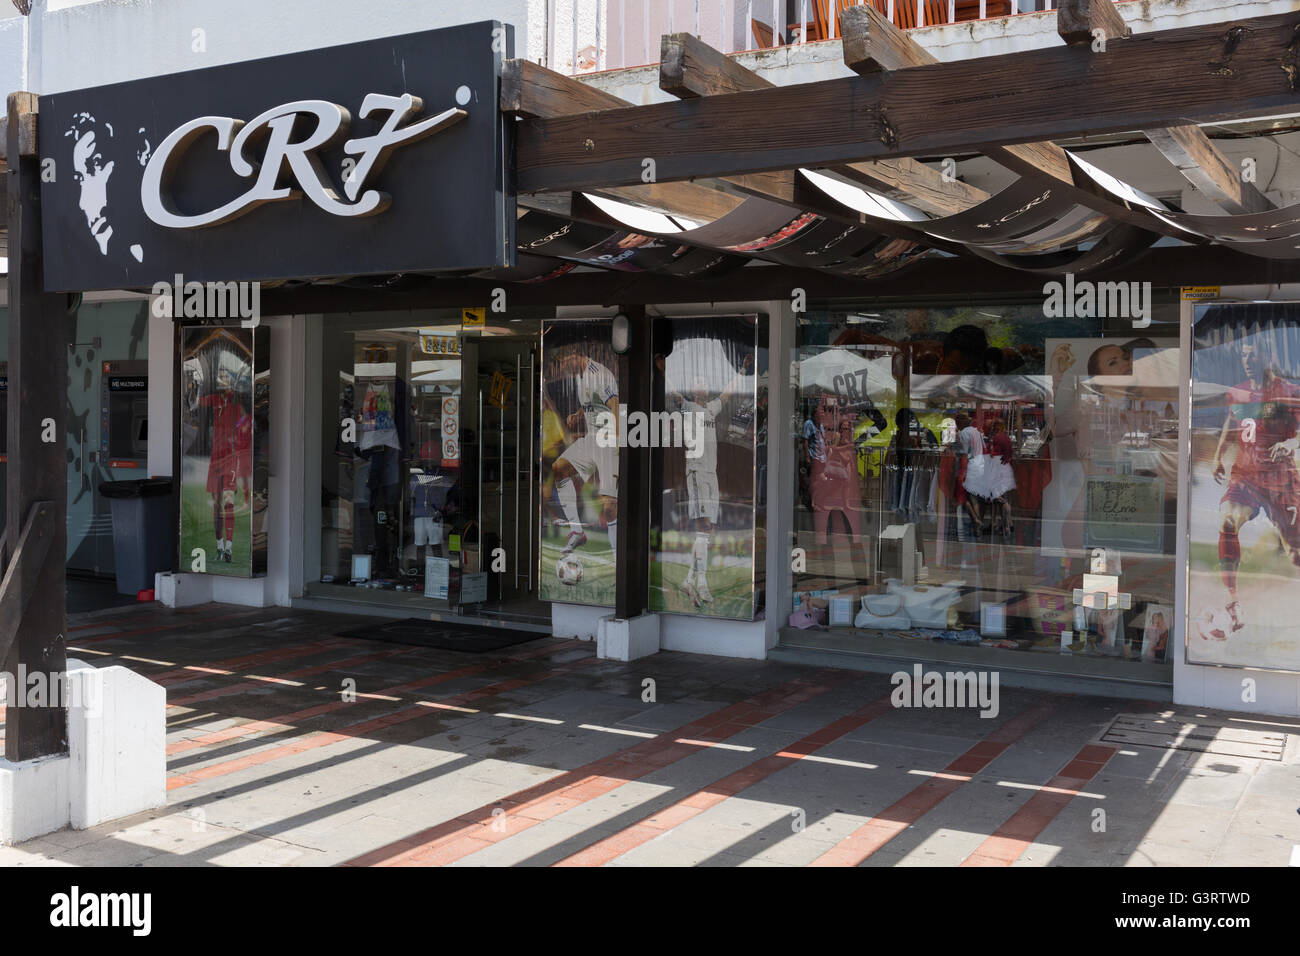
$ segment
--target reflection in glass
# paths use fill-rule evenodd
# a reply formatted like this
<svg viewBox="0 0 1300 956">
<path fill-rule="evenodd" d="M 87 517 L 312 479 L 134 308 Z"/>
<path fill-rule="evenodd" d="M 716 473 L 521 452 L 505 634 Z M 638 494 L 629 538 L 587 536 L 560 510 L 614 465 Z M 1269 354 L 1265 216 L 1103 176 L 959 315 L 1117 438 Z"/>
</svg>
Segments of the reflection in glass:
<svg viewBox="0 0 1300 956">
<path fill-rule="evenodd" d="M 265 572 L 266 456 L 267 411 L 269 402 L 269 369 L 266 365 L 266 330 L 196 326 L 182 328 L 181 395 L 181 567 L 193 571 L 246 577 Z"/>
<path fill-rule="evenodd" d="M 1296 570 L 1300 565 L 1300 473 L 1296 461 L 1300 443 L 1300 309 L 1291 304 L 1202 306 L 1197 309 L 1192 366 L 1192 451 L 1190 465 L 1189 579 L 1187 654 L 1191 662 L 1300 670 L 1300 647 L 1294 624 L 1300 609 L 1294 597 Z"/>
<path fill-rule="evenodd" d="M 1136 666 L 1154 668 L 1149 679 L 1168 681 L 1168 624 L 1173 603 L 1179 383 L 1177 339 L 1103 335 L 1098 319 L 1046 318 L 1041 303 L 1002 303 L 979 307 L 811 312 L 800 320 L 791 381 L 795 411 L 788 426 L 798 462 L 793 605 L 782 613 L 805 634 L 798 641 L 893 653 L 882 640 L 941 640 L 945 653 L 966 661 L 997 650 L 1026 653 L 1026 666 L 1132 677 Z M 1161 306 L 1157 320 L 1176 321 L 1174 308 Z"/>
</svg>

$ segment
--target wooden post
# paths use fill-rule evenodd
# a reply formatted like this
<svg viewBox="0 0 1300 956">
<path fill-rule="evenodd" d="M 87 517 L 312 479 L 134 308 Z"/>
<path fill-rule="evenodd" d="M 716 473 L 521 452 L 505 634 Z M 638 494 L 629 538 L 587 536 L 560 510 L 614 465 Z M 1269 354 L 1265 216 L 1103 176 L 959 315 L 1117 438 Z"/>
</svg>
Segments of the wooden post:
<svg viewBox="0 0 1300 956">
<path fill-rule="evenodd" d="M 7 512 L 11 558 L 0 597 L 6 610 L 0 632 L 11 645 L 0 650 L 9 674 L 41 674 L 51 695 L 42 706 L 17 706 L 10 700 L 6 713 L 5 757 L 14 762 L 67 752 L 67 716 L 58 693 L 66 679 L 66 458 L 65 413 L 67 386 L 64 297 L 44 293 L 40 212 L 40 162 L 36 142 L 37 95 L 22 92 L 7 97 L 7 184 L 9 343 L 8 463 Z"/>
<path fill-rule="evenodd" d="M 619 448 L 618 516 L 616 550 L 616 618 L 626 620 L 640 615 L 646 608 L 649 593 L 650 497 L 651 449 L 625 446 Z M 630 320 L 630 348 L 618 361 L 619 395 L 620 408 L 647 413 L 651 410 L 652 391 L 650 322 L 643 305 L 621 307 Z"/>
</svg>

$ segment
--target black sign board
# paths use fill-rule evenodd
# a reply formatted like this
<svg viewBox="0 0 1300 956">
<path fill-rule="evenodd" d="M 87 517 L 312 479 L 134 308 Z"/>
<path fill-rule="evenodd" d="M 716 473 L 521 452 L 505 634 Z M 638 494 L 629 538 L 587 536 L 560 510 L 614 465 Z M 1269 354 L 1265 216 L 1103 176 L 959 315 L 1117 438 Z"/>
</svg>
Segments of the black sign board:
<svg viewBox="0 0 1300 956">
<path fill-rule="evenodd" d="M 501 60 L 513 54 L 513 27 L 489 21 L 40 97 L 45 285 L 50 292 L 152 287 L 156 282 L 262 280 L 477 269 L 514 264 L 514 179 L 507 169 L 511 128 L 498 109 Z"/>
<path fill-rule="evenodd" d="M 114 392 L 148 392 L 147 377 L 141 376 L 126 377 L 112 376 L 108 381 L 108 390 Z"/>
</svg>

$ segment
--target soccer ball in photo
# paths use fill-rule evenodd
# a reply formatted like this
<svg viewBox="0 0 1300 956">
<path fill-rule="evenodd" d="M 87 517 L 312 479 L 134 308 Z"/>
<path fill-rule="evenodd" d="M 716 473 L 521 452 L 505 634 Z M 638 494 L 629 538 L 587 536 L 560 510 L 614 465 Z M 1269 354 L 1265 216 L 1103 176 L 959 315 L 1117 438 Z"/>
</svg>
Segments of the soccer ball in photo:
<svg viewBox="0 0 1300 956">
<path fill-rule="evenodd" d="M 580 558 L 574 554 L 568 554 L 558 560 L 556 566 L 556 572 L 558 580 L 565 585 L 574 586 L 582 581 L 584 568 Z"/>
</svg>

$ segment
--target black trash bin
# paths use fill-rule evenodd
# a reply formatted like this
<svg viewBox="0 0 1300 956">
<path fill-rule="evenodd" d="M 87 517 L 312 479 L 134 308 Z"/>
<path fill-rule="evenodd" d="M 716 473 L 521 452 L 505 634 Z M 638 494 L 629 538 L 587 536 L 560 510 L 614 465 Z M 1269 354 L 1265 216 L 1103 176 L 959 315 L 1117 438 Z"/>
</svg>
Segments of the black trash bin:
<svg viewBox="0 0 1300 956">
<path fill-rule="evenodd" d="M 175 535 L 172 498 L 173 482 L 170 478 L 144 479 L 100 483 L 99 492 L 111 501 L 117 591 L 122 594 L 136 595 L 139 591 L 153 589 L 155 572 L 172 570 Z"/>
</svg>

